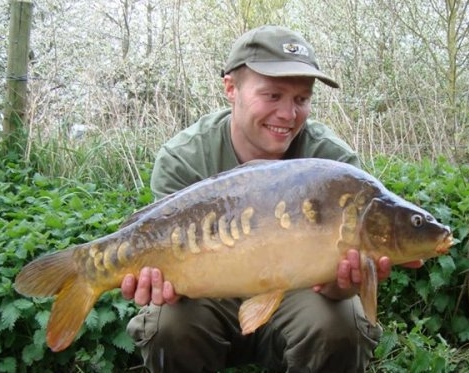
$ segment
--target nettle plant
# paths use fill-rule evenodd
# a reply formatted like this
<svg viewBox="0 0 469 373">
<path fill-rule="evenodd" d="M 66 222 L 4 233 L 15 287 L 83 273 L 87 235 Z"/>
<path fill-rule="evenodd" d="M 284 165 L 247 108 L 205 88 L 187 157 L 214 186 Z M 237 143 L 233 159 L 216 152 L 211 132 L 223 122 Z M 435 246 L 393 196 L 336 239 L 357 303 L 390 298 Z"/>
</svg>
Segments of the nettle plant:
<svg viewBox="0 0 469 373">
<path fill-rule="evenodd" d="M 0 168 L 0 333 L 0 372 L 113 372 L 122 367 L 140 364 L 139 356 L 133 355 L 134 345 L 125 331 L 127 321 L 136 311 L 135 305 L 124 300 L 118 290 L 105 294 L 86 320 L 85 324 L 75 343 L 64 352 L 52 353 L 45 344 L 45 331 L 51 308 L 51 299 L 25 298 L 16 293 L 13 286 L 15 277 L 23 265 L 39 255 L 56 250 L 64 249 L 71 245 L 85 242 L 114 231 L 133 210 L 150 202 L 152 198 L 148 188 L 137 193 L 115 185 L 114 189 L 104 188 L 92 183 L 81 183 L 69 180 L 48 178 L 36 173 L 33 169 L 10 163 Z"/>
<path fill-rule="evenodd" d="M 380 367 L 382 372 L 469 372 L 468 360 L 469 356 L 469 266 L 469 167 L 465 165 L 453 165 L 443 159 L 432 162 L 409 163 L 398 160 L 390 161 L 382 158 L 377 160 L 375 166 L 383 181 L 389 189 L 433 213 L 438 220 L 452 228 L 456 243 L 447 255 L 428 260 L 422 269 L 414 270 L 395 267 L 389 279 L 381 284 L 379 302 L 380 318 L 385 326 L 383 338 L 377 350 L 375 367 Z"/>
</svg>

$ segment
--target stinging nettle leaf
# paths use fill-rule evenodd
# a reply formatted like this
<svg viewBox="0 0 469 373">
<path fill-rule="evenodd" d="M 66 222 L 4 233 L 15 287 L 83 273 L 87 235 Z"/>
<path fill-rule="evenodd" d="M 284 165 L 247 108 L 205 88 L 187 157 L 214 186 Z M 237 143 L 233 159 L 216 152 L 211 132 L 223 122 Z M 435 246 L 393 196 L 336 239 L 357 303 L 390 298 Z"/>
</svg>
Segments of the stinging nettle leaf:
<svg viewBox="0 0 469 373">
<path fill-rule="evenodd" d="M 439 272 L 432 272 L 434 273 L 430 273 L 430 281 L 432 286 L 437 289 L 444 285 L 445 285 L 446 281 L 445 280 Z"/>
<path fill-rule="evenodd" d="M 28 366 L 32 365 L 34 362 L 42 359 L 44 355 L 44 347 L 41 345 L 34 344 L 30 344 L 26 346 L 25 346 L 22 351 L 22 359 L 24 363 Z"/>
<path fill-rule="evenodd" d="M 117 335 L 113 337 L 112 341 L 113 345 L 119 348 L 124 350 L 128 353 L 132 353 L 135 349 L 135 345 L 133 341 L 126 331 L 122 329 L 122 331 L 117 334 Z"/>
<path fill-rule="evenodd" d="M 7 357 L 5 358 L 0 358 L 0 372 L 7 373 L 16 373 L 17 371 L 17 363 L 15 358 L 13 357 Z"/>
<path fill-rule="evenodd" d="M 445 274 L 449 274 L 453 273 L 456 268 L 455 262 L 454 262 L 453 258 L 449 255 L 446 255 L 438 257 L 438 261 L 441 267 Z"/>
<path fill-rule="evenodd" d="M 2 330 L 7 329 L 12 330 L 16 322 L 19 318 L 21 314 L 20 310 L 13 304 L 15 303 L 6 303 L 8 304 L 4 305 L 1 311 L 0 326 L 0 330 Z"/>
</svg>

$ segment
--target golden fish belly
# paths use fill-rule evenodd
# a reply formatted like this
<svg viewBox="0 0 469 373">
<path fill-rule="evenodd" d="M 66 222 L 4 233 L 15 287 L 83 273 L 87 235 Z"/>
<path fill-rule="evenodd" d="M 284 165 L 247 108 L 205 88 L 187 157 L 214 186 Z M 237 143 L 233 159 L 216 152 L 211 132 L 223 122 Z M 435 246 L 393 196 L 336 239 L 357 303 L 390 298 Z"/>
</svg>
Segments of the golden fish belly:
<svg viewBox="0 0 469 373">
<path fill-rule="evenodd" d="M 341 255 L 337 247 L 337 238 L 332 229 L 327 231 L 318 229 L 316 233 L 310 230 L 291 228 L 287 230 L 275 228 L 271 229 L 263 229 L 241 238 L 233 247 L 222 246 L 217 249 L 204 249 L 197 253 L 186 250 L 179 250 L 175 253 L 172 248 L 151 250 L 140 258 L 141 262 L 160 268 L 164 274 L 165 278 L 173 284 L 177 293 L 191 297 L 244 297 L 279 289 L 287 290 L 306 287 L 332 281 L 335 277 L 337 264 Z M 135 263 L 135 268 L 140 267 L 141 263 Z"/>
</svg>

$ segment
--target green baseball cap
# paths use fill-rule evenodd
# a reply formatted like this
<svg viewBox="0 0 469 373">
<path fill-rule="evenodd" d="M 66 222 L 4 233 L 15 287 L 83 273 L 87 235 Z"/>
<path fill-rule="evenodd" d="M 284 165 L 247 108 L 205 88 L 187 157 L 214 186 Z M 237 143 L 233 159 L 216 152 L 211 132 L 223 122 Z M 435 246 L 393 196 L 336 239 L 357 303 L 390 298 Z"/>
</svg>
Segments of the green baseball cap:
<svg viewBox="0 0 469 373">
<path fill-rule="evenodd" d="M 262 75 L 275 77 L 304 76 L 313 77 L 334 88 L 340 87 L 337 82 L 327 75 L 320 71 L 313 48 L 299 33 L 292 31 L 284 27 L 267 25 L 248 31 L 236 40 L 228 57 L 225 68 L 222 72 L 222 76 L 241 66 L 245 65 L 254 71 Z"/>
</svg>

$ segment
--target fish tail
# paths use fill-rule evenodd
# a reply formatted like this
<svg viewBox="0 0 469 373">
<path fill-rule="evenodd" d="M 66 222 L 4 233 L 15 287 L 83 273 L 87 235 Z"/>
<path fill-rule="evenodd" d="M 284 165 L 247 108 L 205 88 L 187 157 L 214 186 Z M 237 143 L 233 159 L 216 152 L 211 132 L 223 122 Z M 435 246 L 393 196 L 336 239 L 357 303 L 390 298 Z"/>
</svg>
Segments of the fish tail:
<svg viewBox="0 0 469 373">
<path fill-rule="evenodd" d="M 101 293 L 98 289 L 94 289 L 92 285 L 85 277 L 81 276 L 74 260 L 74 252 L 77 247 L 45 255 L 26 265 L 15 279 L 15 289 L 23 295 L 39 297 L 56 296 L 47 328 L 47 344 L 54 351 L 61 351 L 69 346 L 78 332 L 86 317 L 97 300 Z"/>
<path fill-rule="evenodd" d="M 48 346 L 55 352 L 63 350 L 71 344 L 79 331 L 86 317 L 100 296 L 100 293 L 96 292 L 82 277 L 74 281 L 67 281 L 58 294 L 53 305 L 50 318 L 48 324 L 46 337 Z"/>
</svg>

